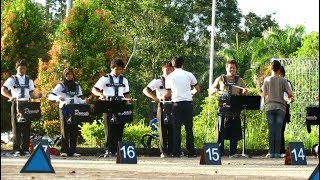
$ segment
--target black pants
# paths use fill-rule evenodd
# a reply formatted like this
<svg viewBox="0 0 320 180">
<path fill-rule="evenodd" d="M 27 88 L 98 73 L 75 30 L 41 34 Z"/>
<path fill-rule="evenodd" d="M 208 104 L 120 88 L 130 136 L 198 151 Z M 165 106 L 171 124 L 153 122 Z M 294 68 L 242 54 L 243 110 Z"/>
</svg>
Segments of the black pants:
<svg viewBox="0 0 320 180">
<path fill-rule="evenodd" d="M 286 153 L 286 149 L 285 144 L 284 134 L 286 126 L 286 122 L 283 122 L 282 128 L 281 131 L 281 140 L 280 153 L 282 154 Z"/>
<path fill-rule="evenodd" d="M 121 141 L 122 141 L 123 132 L 124 128 L 124 123 L 115 124 L 111 124 L 110 121 L 110 117 L 112 116 L 108 116 L 108 113 L 103 113 L 104 124 L 105 138 L 105 144 L 106 150 L 107 150 L 113 154 L 115 154 L 117 151 L 118 142 Z"/>
<path fill-rule="evenodd" d="M 164 108 L 162 104 L 159 104 L 158 106 L 157 113 L 158 125 L 160 141 L 160 152 L 168 155 L 172 154 L 173 146 L 173 129 L 171 113 L 172 106 L 168 107 L 169 109 L 170 107 L 170 115 L 168 112 L 164 112 Z M 167 117 L 170 119 L 168 123 L 164 123 L 165 114 L 166 114 L 170 117 Z"/>
<path fill-rule="evenodd" d="M 287 104 L 286 111 L 285 119 L 284 120 L 281 131 L 281 141 L 280 152 L 281 154 L 285 154 L 286 153 L 285 140 L 284 134 L 286 126 L 286 123 L 289 123 L 291 118 L 290 111 L 290 106 L 291 105 Z"/>
<path fill-rule="evenodd" d="M 30 136 L 31 122 L 30 120 L 29 120 L 25 122 L 17 122 L 17 116 L 16 118 L 17 112 L 17 103 L 15 102 L 13 102 L 11 108 L 11 119 L 13 135 L 13 150 L 16 151 L 24 152 L 25 151 L 29 151 Z"/>
<path fill-rule="evenodd" d="M 181 128 L 182 124 L 184 124 L 186 133 L 186 142 L 187 154 L 191 156 L 195 154 L 194 144 L 193 125 L 193 106 L 191 101 L 183 101 L 181 102 L 177 102 L 173 103 L 172 111 L 173 131 L 173 153 L 171 153 L 175 156 L 180 156 L 181 154 Z"/>
<path fill-rule="evenodd" d="M 222 116 L 218 116 L 218 141 L 220 149 L 220 154 L 222 157 L 224 150 L 224 140 L 226 139 L 230 140 L 229 155 L 231 156 L 237 153 L 237 145 L 238 141 L 242 139 L 242 135 L 241 122 L 240 117 L 234 117 Z"/>
<path fill-rule="evenodd" d="M 69 116 L 68 115 L 64 115 L 61 109 L 59 109 L 60 127 L 62 139 L 61 142 L 61 153 L 67 153 L 68 156 L 72 156 L 75 152 L 76 153 L 77 140 L 79 132 L 79 128 L 77 123 L 68 124 L 67 121 L 68 118 L 69 120 Z"/>
</svg>

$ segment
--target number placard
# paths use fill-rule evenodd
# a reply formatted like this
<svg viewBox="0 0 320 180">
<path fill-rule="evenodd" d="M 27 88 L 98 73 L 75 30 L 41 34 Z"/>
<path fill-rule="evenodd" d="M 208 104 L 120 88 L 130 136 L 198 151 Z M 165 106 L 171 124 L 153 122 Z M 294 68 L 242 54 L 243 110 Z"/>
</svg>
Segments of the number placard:
<svg viewBox="0 0 320 180">
<path fill-rule="evenodd" d="M 289 157 L 286 157 L 285 164 L 290 165 L 307 165 L 306 156 L 305 154 L 303 142 L 289 142 L 289 146 L 288 151 L 290 151 L 286 154 L 289 154 Z"/>
<path fill-rule="evenodd" d="M 47 139 L 32 139 L 31 141 L 32 145 L 34 148 L 35 150 L 39 144 L 41 144 L 43 148 L 43 149 L 47 156 L 49 160 L 51 160 L 50 157 L 49 143 Z"/>
<path fill-rule="evenodd" d="M 116 163 L 131 164 L 137 164 L 137 156 L 136 152 L 135 143 L 133 142 L 119 142 L 118 145 L 117 154 L 117 158 Z"/>
<path fill-rule="evenodd" d="M 220 154 L 219 145 L 218 143 L 204 143 L 201 152 L 200 164 L 203 165 L 221 165 L 221 158 Z"/>
</svg>

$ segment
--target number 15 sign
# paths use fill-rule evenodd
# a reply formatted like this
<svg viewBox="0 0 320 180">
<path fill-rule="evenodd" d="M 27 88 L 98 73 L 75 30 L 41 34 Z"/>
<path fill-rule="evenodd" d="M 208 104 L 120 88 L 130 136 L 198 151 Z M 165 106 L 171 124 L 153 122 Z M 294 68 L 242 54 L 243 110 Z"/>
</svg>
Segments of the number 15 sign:
<svg viewBox="0 0 320 180">
<path fill-rule="evenodd" d="M 221 165 L 221 158 L 219 150 L 219 144 L 217 143 L 204 143 L 201 152 L 200 164 L 203 165 Z"/>
</svg>

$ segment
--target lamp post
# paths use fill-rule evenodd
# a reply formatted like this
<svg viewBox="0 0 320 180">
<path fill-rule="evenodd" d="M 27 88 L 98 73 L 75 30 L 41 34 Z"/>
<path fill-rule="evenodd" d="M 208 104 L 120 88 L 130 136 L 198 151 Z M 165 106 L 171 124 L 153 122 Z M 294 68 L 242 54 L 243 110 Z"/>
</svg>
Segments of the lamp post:
<svg viewBox="0 0 320 180">
<path fill-rule="evenodd" d="M 68 15 L 69 11 L 72 7 L 72 0 L 67 0 L 66 3 L 66 18 Z"/>
<path fill-rule="evenodd" d="M 213 70 L 214 54 L 214 38 L 215 30 L 214 32 L 215 24 L 215 12 L 216 0 L 212 0 L 212 17 L 211 28 L 212 26 L 211 34 L 211 38 L 210 55 L 210 60 L 209 77 L 209 89 L 212 84 L 213 82 Z M 211 96 L 210 94 L 209 92 L 209 96 Z"/>
</svg>

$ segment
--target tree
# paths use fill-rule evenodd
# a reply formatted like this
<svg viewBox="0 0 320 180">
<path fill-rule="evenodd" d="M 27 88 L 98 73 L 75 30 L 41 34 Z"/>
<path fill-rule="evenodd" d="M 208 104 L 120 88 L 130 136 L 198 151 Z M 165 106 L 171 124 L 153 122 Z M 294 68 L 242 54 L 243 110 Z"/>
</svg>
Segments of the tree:
<svg viewBox="0 0 320 180">
<path fill-rule="evenodd" d="M 240 36 L 239 37 L 241 42 L 246 41 L 248 41 L 254 38 L 259 38 L 263 37 L 263 32 L 270 29 L 271 28 L 279 28 L 278 22 L 277 24 L 275 20 L 276 19 L 272 19 L 272 15 L 275 15 L 273 14 L 265 15 L 264 17 L 258 16 L 254 13 L 252 12 L 250 12 L 246 15 L 244 15 L 244 30 L 238 34 L 240 34 Z"/>
<path fill-rule="evenodd" d="M 29 64 L 28 71 L 32 78 L 35 78 L 37 75 L 37 70 L 38 58 L 47 59 L 47 51 L 51 44 L 48 37 L 49 33 L 49 25 L 46 20 L 43 12 L 38 5 L 33 3 L 29 0 L 17 0 L 15 1 L 6 1 L 2 4 L 1 23 L 1 65 L 2 79 L 8 77 L 3 77 L 3 72 L 15 73 L 15 62 L 21 58 L 25 58 Z"/>
<path fill-rule="evenodd" d="M 16 73 L 15 68 L 15 63 L 21 58 L 26 58 L 28 65 L 28 74 L 32 78 L 36 78 L 38 74 L 37 70 L 38 68 L 38 58 L 42 58 L 43 60 L 47 60 L 47 51 L 51 44 L 49 37 L 49 30 L 50 26 L 45 18 L 44 13 L 38 5 L 33 3 L 29 0 L 17 0 L 15 1 L 1 1 L 1 10 L 2 8 L 1 17 L 1 79 L 2 81 L 8 78 L 11 74 Z M 11 103 L 8 103 L 6 98 L 1 97 L 1 120 L 1 130 L 6 130 L 10 129 L 10 113 L 4 113 L 6 112 L 10 112 L 10 107 Z"/>
<path fill-rule="evenodd" d="M 67 18 L 63 20 L 57 29 L 55 35 L 56 37 L 52 47 L 49 52 L 50 56 L 50 60 L 48 62 L 40 61 L 39 66 L 39 77 L 38 85 L 44 94 L 48 94 L 61 79 L 62 77 L 62 72 L 65 67 L 72 66 L 74 69 L 76 79 L 81 85 L 84 96 L 88 97 L 94 84 L 109 68 L 110 61 L 117 56 L 121 57 L 125 61 L 127 56 L 126 43 L 126 36 L 120 36 L 118 29 L 115 29 L 112 24 L 113 18 L 109 12 L 102 10 L 96 2 L 83 0 L 85 1 L 76 1 Z M 58 119 L 57 109 L 53 103 L 44 100 L 41 104 L 43 118 L 47 120 Z"/>
<path fill-rule="evenodd" d="M 291 55 L 292 57 L 307 58 L 311 58 L 313 57 L 318 58 L 319 56 L 319 33 L 317 32 L 313 32 L 304 36 L 303 36 L 301 44 L 302 44 L 298 51 L 292 53 Z"/>
</svg>

